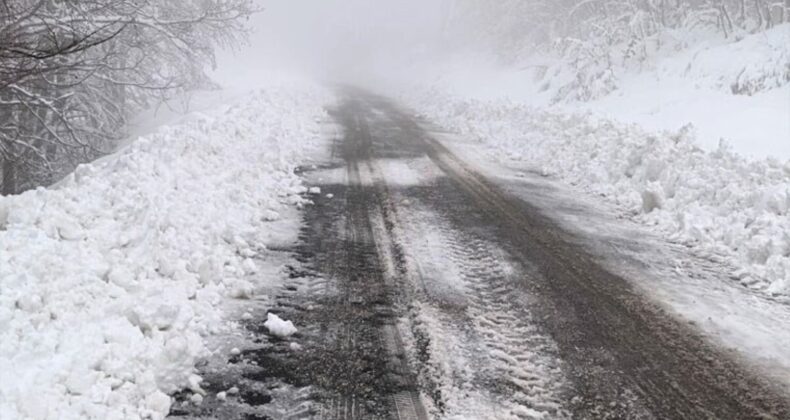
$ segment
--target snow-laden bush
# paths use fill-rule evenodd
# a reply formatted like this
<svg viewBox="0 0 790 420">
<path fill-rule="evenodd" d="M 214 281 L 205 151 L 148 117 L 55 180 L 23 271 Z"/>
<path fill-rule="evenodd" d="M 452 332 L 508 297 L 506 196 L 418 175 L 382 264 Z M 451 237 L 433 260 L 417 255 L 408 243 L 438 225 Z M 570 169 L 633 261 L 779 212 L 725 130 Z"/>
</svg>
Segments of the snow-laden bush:
<svg viewBox="0 0 790 420">
<path fill-rule="evenodd" d="M 547 82 L 559 85 L 553 96 L 553 102 L 580 101 L 590 101 L 607 95 L 617 88 L 617 77 L 615 73 L 615 64 L 609 47 L 603 43 L 568 38 L 560 41 L 563 59 L 560 66 L 553 67 L 553 80 Z"/>
<path fill-rule="evenodd" d="M 790 83 L 790 44 L 787 40 L 790 33 L 790 22 L 760 33 L 746 36 L 736 42 L 725 42 L 708 32 L 669 31 L 656 36 L 648 42 L 649 46 L 640 46 L 638 55 L 626 44 L 614 46 L 594 40 L 585 40 L 567 38 L 559 41 L 555 50 L 561 52 L 556 57 L 547 52 L 530 60 L 534 68 L 545 68 L 538 79 L 543 91 L 549 91 L 552 103 L 584 102 L 596 100 L 606 96 L 618 89 L 621 81 L 625 77 L 650 71 L 659 79 L 679 79 L 694 80 L 696 87 L 710 89 L 740 95 L 751 95 L 778 88 Z"/>
<path fill-rule="evenodd" d="M 730 91 L 734 94 L 749 95 L 783 86 L 790 83 L 790 22 L 756 35 L 749 36 L 738 42 L 732 44 L 722 45 L 700 51 L 689 65 L 687 75 L 702 80 L 713 76 L 716 87 Z"/>
</svg>

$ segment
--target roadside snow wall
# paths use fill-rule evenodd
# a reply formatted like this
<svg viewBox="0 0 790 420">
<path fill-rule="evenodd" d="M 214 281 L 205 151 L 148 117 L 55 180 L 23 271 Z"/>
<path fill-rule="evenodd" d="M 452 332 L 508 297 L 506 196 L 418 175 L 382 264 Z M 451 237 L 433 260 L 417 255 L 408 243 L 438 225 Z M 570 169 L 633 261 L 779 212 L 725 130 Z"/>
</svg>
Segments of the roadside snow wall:
<svg viewBox="0 0 790 420">
<path fill-rule="evenodd" d="M 160 419 L 167 415 L 171 401 L 167 394 L 186 388 L 198 389 L 194 363 L 208 352 L 203 338 L 223 329 L 223 299 L 245 297 L 252 291 L 246 258 L 256 255 L 257 239 L 283 208 L 299 203 L 304 188 L 292 169 L 318 142 L 318 121 L 323 115 L 324 93 L 283 88 L 258 92 L 234 106 L 140 138 L 119 153 L 94 164 L 83 165 L 53 189 L 40 189 L 0 200 L 0 419 Z"/>
<path fill-rule="evenodd" d="M 477 140 L 485 145 L 493 160 L 560 179 L 591 194 L 617 204 L 637 220 L 673 240 L 688 244 L 704 252 L 725 258 L 741 269 L 734 274 L 743 284 L 766 293 L 786 296 L 790 295 L 790 163 L 775 159 L 747 160 L 734 153 L 723 142 L 717 151 L 707 152 L 696 146 L 693 129 L 688 127 L 677 132 L 650 133 L 634 125 L 619 124 L 584 113 L 568 114 L 543 110 L 499 100 L 491 101 L 460 99 L 432 93 L 413 101 L 413 105 L 430 119 L 469 139 Z"/>
</svg>

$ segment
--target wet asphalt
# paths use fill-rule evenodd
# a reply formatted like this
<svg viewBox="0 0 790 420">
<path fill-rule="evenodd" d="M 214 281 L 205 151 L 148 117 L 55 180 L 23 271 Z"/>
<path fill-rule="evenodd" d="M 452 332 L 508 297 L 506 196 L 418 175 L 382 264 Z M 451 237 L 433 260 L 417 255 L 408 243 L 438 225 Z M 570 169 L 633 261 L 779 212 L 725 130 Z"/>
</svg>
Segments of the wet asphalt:
<svg viewBox="0 0 790 420">
<path fill-rule="evenodd" d="M 441 418 L 459 413 L 449 411 L 459 398 L 447 383 L 464 380 L 437 373 L 436 334 L 421 328 L 417 313 L 427 307 L 446 324 L 445 334 L 465 334 L 457 340 L 500 346 L 518 363 L 523 353 L 546 353 L 547 371 L 557 376 L 557 385 L 520 380 L 507 366 L 494 369 L 484 356 L 472 361 L 470 386 L 508 408 L 508 412 L 486 414 L 488 418 L 668 419 L 790 419 L 789 398 L 703 338 L 701 334 L 634 289 L 628 280 L 613 274 L 556 222 L 527 201 L 507 194 L 433 138 L 411 114 L 387 99 L 352 88 L 340 89 L 341 102 L 329 113 L 343 131 L 333 143 L 332 160 L 321 167 L 301 168 L 306 179 L 318 182 L 327 171 L 340 175 L 320 184 L 322 192 L 304 212 L 299 244 L 283 251 L 293 256 L 289 280 L 272 310 L 299 326 L 300 351 L 293 351 L 289 342 L 268 336 L 259 319 L 245 324 L 265 345 L 232 358 L 228 362 L 254 361 L 255 369 L 237 373 L 245 378 L 205 375 L 225 388 L 236 383 L 256 383 L 251 406 L 276 405 L 278 409 L 223 411 L 221 403 L 173 413 L 173 417 L 231 418 L 412 419 Z M 405 237 L 414 202 L 442 217 L 446 250 L 431 250 L 467 268 L 465 295 L 458 299 L 433 286 L 431 273 L 416 274 L 410 259 L 420 258 L 413 238 Z M 425 185 L 402 185 L 389 182 L 377 161 L 427 160 L 441 176 Z M 494 337 L 473 327 L 473 306 L 498 314 L 487 326 L 499 333 Z M 276 403 L 281 387 L 300 391 L 300 398 Z"/>
</svg>

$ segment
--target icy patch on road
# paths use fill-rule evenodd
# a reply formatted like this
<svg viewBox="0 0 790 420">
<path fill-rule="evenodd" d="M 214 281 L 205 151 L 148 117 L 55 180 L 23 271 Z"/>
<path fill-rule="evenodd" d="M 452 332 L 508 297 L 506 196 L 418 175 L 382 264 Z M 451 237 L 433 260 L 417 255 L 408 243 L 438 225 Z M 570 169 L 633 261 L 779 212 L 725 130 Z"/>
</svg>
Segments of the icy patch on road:
<svg viewBox="0 0 790 420">
<path fill-rule="evenodd" d="M 0 418 L 41 419 L 160 419 L 167 415 L 171 402 L 169 394 L 188 387 L 200 395 L 200 378 L 195 375 L 195 362 L 207 354 L 206 339 L 228 327 L 223 321 L 224 302 L 228 298 L 250 299 L 256 286 L 251 280 L 262 269 L 253 262 L 270 236 L 268 224 L 304 201 L 300 195 L 306 190 L 293 168 L 317 147 L 326 94 L 316 89 L 271 89 L 255 93 L 238 104 L 143 137 L 113 156 L 79 168 L 54 189 L 42 189 L 0 199 L 0 362 Z"/>
<path fill-rule="evenodd" d="M 379 159 L 374 162 L 381 170 L 387 183 L 399 187 L 407 187 L 424 186 L 438 177 L 445 175 L 438 170 L 428 157 L 420 157 L 412 159 Z"/>
<path fill-rule="evenodd" d="M 742 284 L 768 294 L 787 296 L 790 292 L 790 163 L 771 159 L 755 161 L 745 159 L 730 150 L 724 142 L 715 152 L 706 152 L 696 146 L 693 130 L 689 128 L 673 133 L 650 133 L 634 127 L 596 118 L 588 114 L 564 114 L 501 102 L 490 102 L 439 97 L 434 94 L 419 102 L 420 109 L 434 121 L 469 139 L 482 144 L 488 157 L 509 166 L 559 179 L 606 201 L 617 205 L 633 218 L 669 239 L 692 246 L 701 251 L 724 258 L 741 269 L 736 275 Z"/>
</svg>

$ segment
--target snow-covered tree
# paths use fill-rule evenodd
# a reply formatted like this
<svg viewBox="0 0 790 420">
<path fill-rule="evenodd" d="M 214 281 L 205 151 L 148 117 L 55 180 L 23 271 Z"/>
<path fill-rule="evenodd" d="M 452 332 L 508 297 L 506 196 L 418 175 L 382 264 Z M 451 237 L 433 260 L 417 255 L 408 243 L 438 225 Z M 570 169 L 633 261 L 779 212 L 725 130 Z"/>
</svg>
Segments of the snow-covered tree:
<svg viewBox="0 0 790 420">
<path fill-rule="evenodd" d="M 747 34 L 763 31 L 782 23 L 790 22 L 790 0 L 457 0 L 453 21 L 458 37 L 466 37 L 467 42 L 482 43 L 486 49 L 495 53 L 504 61 L 515 62 L 526 56 L 545 54 L 562 63 L 564 84 L 557 92 L 556 100 L 589 100 L 608 93 L 616 88 L 617 80 L 615 69 L 619 67 L 643 65 L 668 42 L 674 42 L 673 48 L 682 48 L 684 39 L 694 32 L 705 31 L 729 40 L 737 40 Z M 786 76 L 790 79 L 790 70 L 785 69 Z"/>
<path fill-rule="evenodd" d="M 76 163 L 110 151 L 130 113 L 154 102 L 209 83 L 204 69 L 214 64 L 214 50 L 217 46 L 238 43 L 246 33 L 244 21 L 256 9 L 250 0 L 0 0 L 0 156 L 2 193 L 11 193 L 56 179 Z"/>
</svg>

